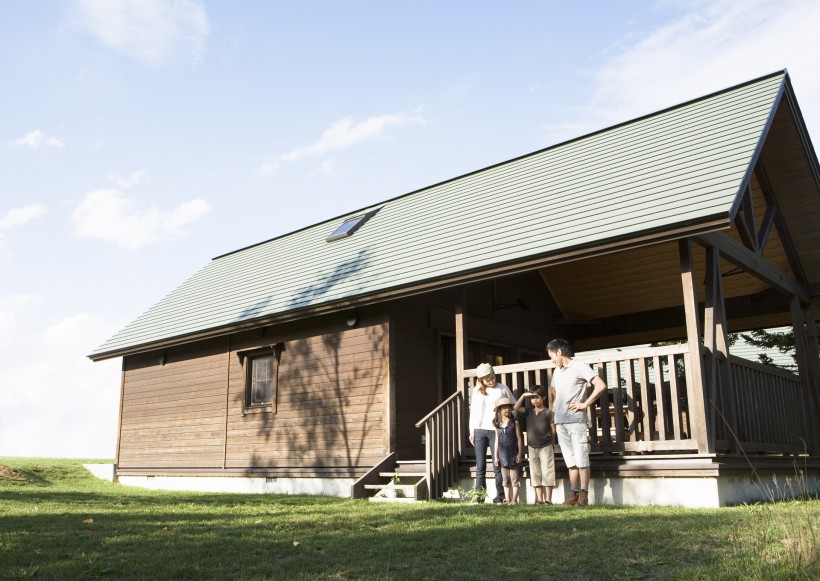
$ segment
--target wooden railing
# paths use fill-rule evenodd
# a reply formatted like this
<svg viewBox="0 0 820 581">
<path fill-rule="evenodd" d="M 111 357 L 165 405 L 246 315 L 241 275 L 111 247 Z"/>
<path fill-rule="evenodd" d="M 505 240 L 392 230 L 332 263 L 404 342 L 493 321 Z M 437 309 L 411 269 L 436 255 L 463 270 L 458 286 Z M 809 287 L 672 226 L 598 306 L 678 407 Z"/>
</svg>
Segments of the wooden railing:
<svg viewBox="0 0 820 581">
<path fill-rule="evenodd" d="M 426 463 L 425 478 L 427 483 L 429 500 L 439 498 L 454 484 L 458 481 L 459 464 L 463 450 L 464 435 L 466 431 L 464 401 L 461 392 L 455 392 L 415 425 L 419 428 L 424 427 L 425 433 Z"/>
<path fill-rule="evenodd" d="M 590 365 L 607 382 L 608 388 L 589 410 L 589 435 L 591 451 L 603 457 L 650 453 L 695 454 L 700 447 L 693 437 L 689 413 L 689 401 L 694 397 L 689 348 L 687 344 L 651 348 L 628 349 L 589 354 L 580 353 L 576 359 Z M 718 390 L 721 402 L 706 402 L 707 414 L 714 414 L 715 438 L 719 451 L 730 449 L 735 436 L 744 450 L 784 453 L 801 453 L 808 420 L 805 389 L 796 375 L 731 356 L 730 360 L 732 379 L 731 395 Z M 463 395 L 459 390 L 415 425 L 425 428 L 427 479 L 431 499 L 438 498 L 458 480 L 458 467 L 467 433 Z M 518 396 L 533 385 L 549 386 L 555 365 L 546 360 L 525 363 L 495 366 L 496 376 Z M 476 383 L 475 371 L 467 368 L 463 373 L 469 389 Z M 729 411 L 721 401 L 735 403 Z M 728 421 L 726 417 L 733 418 L 734 426 Z"/>
<path fill-rule="evenodd" d="M 728 447 L 735 441 L 747 452 L 801 453 L 806 451 L 808 427 L 809 417 L 811 407 L 806 400 L 806 390 L 798 376 L 787 371 L 753 362 L 730 355 L 731 382 L 731 393 L 726 393 L 725 386 L 720 389 L 720 400 L 716 405 L 721 412 L 716 423 L 716 436 L 719 448 Z M 728 402 L 734 402 L 734 410 L 726 409 Z"/>
<path fill-rule="evenodd" d="M 607 382 L 608 388 L 589 410 L 590 442 L 592 451 L 608 455 L 633 452 L 690 451 L 697 450 L 697 442 L 691 438 L 688 414 L 688 379 L 690 372 L 688 345 L 682 344 L 652 348 L 629 349 L 589 354 L 579 354 L 576 359 L 589 365 Z M 533 385 L 549 386 L 554 367 L 550 361 L 538 361 L 526 363 L 496 366 L 495 370 L 500 382 L 505 383 L 517 395 Z M 475 381 L 474 370 L 464 370 L 472 385 Z"/>
</svg>

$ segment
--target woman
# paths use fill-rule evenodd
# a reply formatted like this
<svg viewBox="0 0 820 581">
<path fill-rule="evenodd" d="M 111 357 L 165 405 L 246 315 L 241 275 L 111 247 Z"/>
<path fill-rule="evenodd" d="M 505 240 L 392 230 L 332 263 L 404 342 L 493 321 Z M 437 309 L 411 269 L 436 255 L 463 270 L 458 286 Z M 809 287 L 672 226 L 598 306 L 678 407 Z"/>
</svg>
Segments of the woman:
<svg viewBox="0 0 820 581">
<path fill-rule="evenodd" d="M 495 464 L 495 430 L 493 423 L 495 416 L 495 408 L 499 399 L 506 398 L 514 402 L 515 399 L 507 386 L 497 382 L 493 367 L 487 363 L 482 363 L 476 369 L 477 382 L 471 393 L 469 422 L 470 436 L 470 443 L 475 447 L 476 459 L 476 491 L 486 490 L 486 474 L 487 454 L 488 448 L 492 456 L 492 463 L 495 475 L 495 492 L 494 503 L 503 503 L 504 499 L 503 483 L 501 467 Z"/>
</svg>

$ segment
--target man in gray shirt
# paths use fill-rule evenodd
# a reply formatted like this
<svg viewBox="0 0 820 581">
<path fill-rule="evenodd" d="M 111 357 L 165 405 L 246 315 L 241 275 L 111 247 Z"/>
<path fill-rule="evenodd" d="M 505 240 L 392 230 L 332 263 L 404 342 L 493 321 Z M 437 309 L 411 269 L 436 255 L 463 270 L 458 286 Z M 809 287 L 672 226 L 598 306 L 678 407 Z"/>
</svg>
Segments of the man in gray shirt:
<svg viewBox="0 0 820 581">
<path fill-rule="evenodd" d="M 588 436 L 587 431 L 587 410 L 600 396 L 607 387 L 606 382 L 587 365 L 574 360 L 574 352 L 568 343 L 561 339 L 554 339 L 547 346 L 547 354 L 555 367 L 550 387 L 550 391 L 558 441 L 569 475 L 571 494 L 563 504 L 568 505 L 586 506 L 588 502 L 588 490 L 590 477 Z M 592 393 L 587 397 L 587 387 L 591 384 L 593 388 Z"/>
</svg>

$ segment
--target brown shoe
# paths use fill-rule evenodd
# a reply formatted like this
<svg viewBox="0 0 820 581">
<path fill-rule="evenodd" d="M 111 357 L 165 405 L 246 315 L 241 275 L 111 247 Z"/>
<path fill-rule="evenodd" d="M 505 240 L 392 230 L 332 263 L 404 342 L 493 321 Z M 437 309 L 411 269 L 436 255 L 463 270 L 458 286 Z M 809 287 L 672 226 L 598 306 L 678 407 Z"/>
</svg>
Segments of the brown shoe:
<svg viewBox="0 0 820 581">
<path fill-rule="evenodd" d="M 574 506 L 578 503 L 579 497 L 579 493 L 575 492 L 576 491 L 571 491 L 569 496 L 565 500 L 562 505 L 570 506 Z"/>
<path fill-rule="evenodd" d="M 584 490 L 580 490 L 579 494 L 577 499 L 576 506 L 588 506 L 588 491 Z"/>
</svg>

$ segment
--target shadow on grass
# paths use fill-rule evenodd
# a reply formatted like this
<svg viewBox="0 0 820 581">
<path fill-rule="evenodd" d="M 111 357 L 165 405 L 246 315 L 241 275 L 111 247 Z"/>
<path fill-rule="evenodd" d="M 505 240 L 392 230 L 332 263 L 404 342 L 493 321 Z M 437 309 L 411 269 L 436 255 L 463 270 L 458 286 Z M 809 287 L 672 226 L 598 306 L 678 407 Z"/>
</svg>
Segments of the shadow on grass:
<svg viewBox="0 0 820 581">
<path fill-rule="evenodd" d="M 666 578 L 705 578 L 697 568 L 714 573 L 726 556 L 732 518 L 719 511 L 675 511 L 606 506 L 585 510 L 528 506 L 506 507 L 436 503 L 389 505 L 331 498 L 192 494 L 101 495 L 72 493 L 25 493 L 26 508 L 14 507 L 14 493 L 0 493 L 0 507 L 9 508 L 0 519 L 0 545 L 4 554 L 1 576 L 35 575 L 53 579 L 110 576 L 120 579 L 158 578 L 406 578 L 410 577 L 487 579 L 510 575 L 520 578 L 564 577 L 574 579 L 604 576 L 619 579 Z"/>
</svg>

